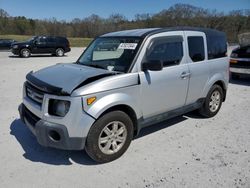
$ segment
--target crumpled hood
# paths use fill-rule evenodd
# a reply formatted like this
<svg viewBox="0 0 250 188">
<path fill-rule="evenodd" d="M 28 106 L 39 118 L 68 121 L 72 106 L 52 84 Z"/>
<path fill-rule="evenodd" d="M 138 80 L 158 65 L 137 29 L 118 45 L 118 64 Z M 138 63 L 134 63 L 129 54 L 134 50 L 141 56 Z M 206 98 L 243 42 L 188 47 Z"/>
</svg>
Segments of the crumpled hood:
<svg viewBox="0 0 250 188">
<path fill-rule="evenodd" d="M 107 70 L 94 68 L 81 65 L 77 64 L 59 64 L 45 68 L 33 73 L 33 72 L 29 73 L 26 77 L 28 81 L 29 82 L 33 85 L 42 90 L 51 93 L 62 94 L 67 95 L 71 94 L 73 90 L 83 84 L 88 80 L 89 80 L 93 81 L 97 79 L 94 78 L 102 78 L 108 76 L 116 74 Z"/>
</svg>

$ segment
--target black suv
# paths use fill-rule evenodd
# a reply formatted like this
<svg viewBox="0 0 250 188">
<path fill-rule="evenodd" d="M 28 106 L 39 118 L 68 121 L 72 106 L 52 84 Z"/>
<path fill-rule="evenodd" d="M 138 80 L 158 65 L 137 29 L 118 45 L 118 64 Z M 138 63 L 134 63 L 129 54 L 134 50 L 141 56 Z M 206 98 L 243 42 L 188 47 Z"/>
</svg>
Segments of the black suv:
<svg viewBox="0 0 250 188">
<path fill-rule="evenodd" d="M 64 54 L 65 53 L 71 51 L 69 41 L 65 37 L 45 36 L 36 36 L 24 42 L 13 43 L 11 47 L 12 49 L 12 53 L 16 55 L 18 55 L 22 57 L 28 57 L 32 54 L 50 54 L 58 56 L 63 56 Z"/>
<path fill-rule="evenodd" d="M 11 48 L 11 44 L 17 41 L 13 40 L 14 39 L 0 39 L 0 50 L 9 50 Z"/>
</svg>

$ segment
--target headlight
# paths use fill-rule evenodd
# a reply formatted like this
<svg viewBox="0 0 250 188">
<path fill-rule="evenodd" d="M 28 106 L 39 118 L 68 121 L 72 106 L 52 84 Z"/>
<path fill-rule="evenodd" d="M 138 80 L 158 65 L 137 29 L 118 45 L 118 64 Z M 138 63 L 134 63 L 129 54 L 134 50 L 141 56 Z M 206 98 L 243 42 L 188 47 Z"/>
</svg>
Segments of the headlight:
<svg viewBox="0 0 250 188">
<path fill-rule="evenodd" d="M 231 57 L 233 58 L 237 58 L 238 56 L 238 54 L 236 53 L 231 53 Z"/>
<path fill-rule="evenodd" d="M 66 115 L 69 110 L 70 106 L 70 101 L 58 100 L 54 99 L 50 99 L 49 102 L 49 109 L 48 111 L 50 115 L 58 116 L 63 117 Z"/>
<path fill-rule="evenodd" d="M 12 47 L 13 49 L 17 49 L 18 47 L 18 45 L 13 45 Z"/>
</svg>

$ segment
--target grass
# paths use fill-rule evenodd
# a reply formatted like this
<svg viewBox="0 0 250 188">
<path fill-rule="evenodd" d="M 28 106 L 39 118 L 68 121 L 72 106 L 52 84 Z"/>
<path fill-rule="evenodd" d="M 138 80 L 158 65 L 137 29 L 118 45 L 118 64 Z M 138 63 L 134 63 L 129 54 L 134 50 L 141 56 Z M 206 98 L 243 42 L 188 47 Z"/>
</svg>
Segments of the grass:
<svg viewBox="0 0 250 188">
<path fill-rule="evenodd" d="M 68 37 L 68 39 L 70 43 L 71 47 L 84 47 L 88 46 L 88 44 L 94 39 L 90 38 L 82 38 Z M 27 40 L 33 36 L 25 35 L 0 35 L 0 38 L 3 39 L 13 39 L 17 41 L 23 41 Z"/>
<path fill-rule="evenodd" d="M 70 41 L 70 45 L 73 47 L 87 47 L 93 39 L 91 38 L 77 38 L 69 37 L 68 40 Z"/>
</svg>

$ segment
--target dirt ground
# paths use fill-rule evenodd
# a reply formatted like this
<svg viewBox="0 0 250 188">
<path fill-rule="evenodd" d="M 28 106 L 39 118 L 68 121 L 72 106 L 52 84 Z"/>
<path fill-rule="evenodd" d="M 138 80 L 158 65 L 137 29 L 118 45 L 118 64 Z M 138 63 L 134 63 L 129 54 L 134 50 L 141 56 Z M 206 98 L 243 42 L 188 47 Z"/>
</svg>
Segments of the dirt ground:
<svg viewBox="0 0 250 188">
<path fill-rule="evenodd" d="M 82 151 L 65 151 L 42 147 L 37 142 L 35 138 L 27 128 L 20 121 L 17 108 L 21 102 L 22 92 L 22 85 L 25 80 L 25 76 L 29 71 L 38 69 L 61 62 L 74 62 L 82 52 L 83 48 L 74 48 L 65 57 L 37 56 L 25 59 L 12 56 L 10 52 L 0 52 L 0 160 L 0 186 L 5 188 L 24 187 L 58 187 L 115 188 L 138 188 L 142 187 L 149 188 L 162 187 L 166 188 L 177 187 L 223 187 L 227 188 L 234 187 L 250 188 L 250 78 L 243 78 L 239 80 L 230 82 L 226 101 L 215 118 L 204 119 L 192 113 L 187 114 L 144 129 L 139 136 L 131 144 L 127 152 L 119 159 L 107 164 L 96 164 Z"/>
</svg>

